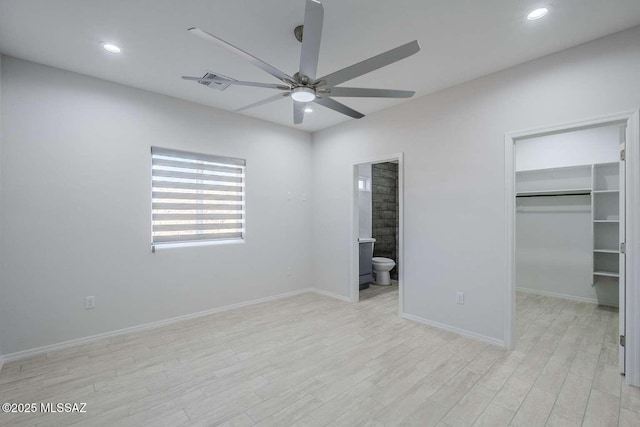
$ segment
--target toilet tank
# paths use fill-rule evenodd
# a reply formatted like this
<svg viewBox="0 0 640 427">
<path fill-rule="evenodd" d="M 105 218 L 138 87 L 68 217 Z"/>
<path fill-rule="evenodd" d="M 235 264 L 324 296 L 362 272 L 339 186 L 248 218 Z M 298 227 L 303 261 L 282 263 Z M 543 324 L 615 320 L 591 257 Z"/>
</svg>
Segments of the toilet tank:
<svg viewBox="0 0 640 427">
<path fill-rule="evenodd" d="M 371 238 L 360 238 L 359 241 L 359 280 L 361 290 L 364 284 L 369 284 L 367 283 L 373 282 L 372 267 L 373 247 L 374 247 L 375 239 Z"/>
</svg>

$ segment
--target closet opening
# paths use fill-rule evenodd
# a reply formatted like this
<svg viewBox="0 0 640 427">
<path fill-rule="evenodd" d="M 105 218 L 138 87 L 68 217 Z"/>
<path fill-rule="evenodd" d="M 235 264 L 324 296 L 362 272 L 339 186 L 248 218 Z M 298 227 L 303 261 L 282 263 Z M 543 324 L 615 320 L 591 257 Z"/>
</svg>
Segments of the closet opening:
<svg viewBox="0 0 640 427">
<path fill-rule="evenodd" d="M 505 189 L 507 254 L 507 311 L 505 317 L 505 347 L 535 352 L 550 382 L 559 381 L 571 374 L 599 376 L 606 375 L 610 385 L 622 380 L 631 385 L 640 385 L 640 365 L 637 360 L 640 328 L 632 321 L 638 314 L 639 301 L 637 260 L 640 190 L 637 177 L 640 164 L 638 136 L 638 111 L 532 131 L 507 134 L 505 138 Z"/>
</svg>

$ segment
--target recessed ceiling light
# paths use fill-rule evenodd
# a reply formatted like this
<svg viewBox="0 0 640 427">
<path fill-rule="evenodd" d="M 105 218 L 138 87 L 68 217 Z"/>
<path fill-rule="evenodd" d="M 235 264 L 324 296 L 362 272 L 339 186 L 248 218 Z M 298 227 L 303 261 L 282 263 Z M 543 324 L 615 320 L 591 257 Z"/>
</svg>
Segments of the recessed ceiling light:
<svg viewBox="0 0 640 427">
<path fill-rule="evenodd" d="M 102 43 L 102 45 L 103 49 L 110 53 L 120 53 L 121 51 L 120 47 L 117 46 L 117 45 L 109 43 Z"/>
<path fill-rule="evenodd" d="M 548 9 L 543 7 L 544 8 L 540 8 L 530 11 L 527 16 L 527 19 L 531 21 L 540 19 L 547 15 L 549 11 Z"/>
<path fill-rule="evenodd" d="M 312 113 L 313 111 L 313 109 L 309 107 L 308 107 L 304 109 L 304 112 L 307 113 Z"/>
</svg>

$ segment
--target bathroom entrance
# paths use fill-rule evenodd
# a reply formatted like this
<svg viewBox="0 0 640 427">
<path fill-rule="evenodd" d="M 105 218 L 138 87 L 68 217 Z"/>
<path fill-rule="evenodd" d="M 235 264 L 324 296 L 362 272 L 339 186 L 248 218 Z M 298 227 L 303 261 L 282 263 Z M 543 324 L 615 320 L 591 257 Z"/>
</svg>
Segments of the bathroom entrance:
<svg viewBox="0 0 640 427">
<path fill-rule="evenodd" d="M 352 301 L 368 301 L 384 303 L 399 301 L 401 307 L 402 283 L 402 167 L 402 154 L 397 154 L 354 164 L 353 175 L 354 202 L 353 207 L 353 230 L 354 253 L 352 267 L 353 275 L 351 291 Z"/>
</svg>

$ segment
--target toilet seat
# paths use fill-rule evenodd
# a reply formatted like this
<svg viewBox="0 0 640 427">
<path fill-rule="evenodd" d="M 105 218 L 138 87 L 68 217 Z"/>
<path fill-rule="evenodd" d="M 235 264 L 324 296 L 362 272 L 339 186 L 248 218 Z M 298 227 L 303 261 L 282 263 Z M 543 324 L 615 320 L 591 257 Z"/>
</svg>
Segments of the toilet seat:
<svg viewBox="0 0 640 427">
<path fill-rule="evenodd" d="M 375 265 L 379 265 L 381 266 L 388 265 L 392 265 L 392 263 L 395 267 L 395 263 L 392 259 L 384 257 L 373 257 L 371 262 Z"/>
</svg>

